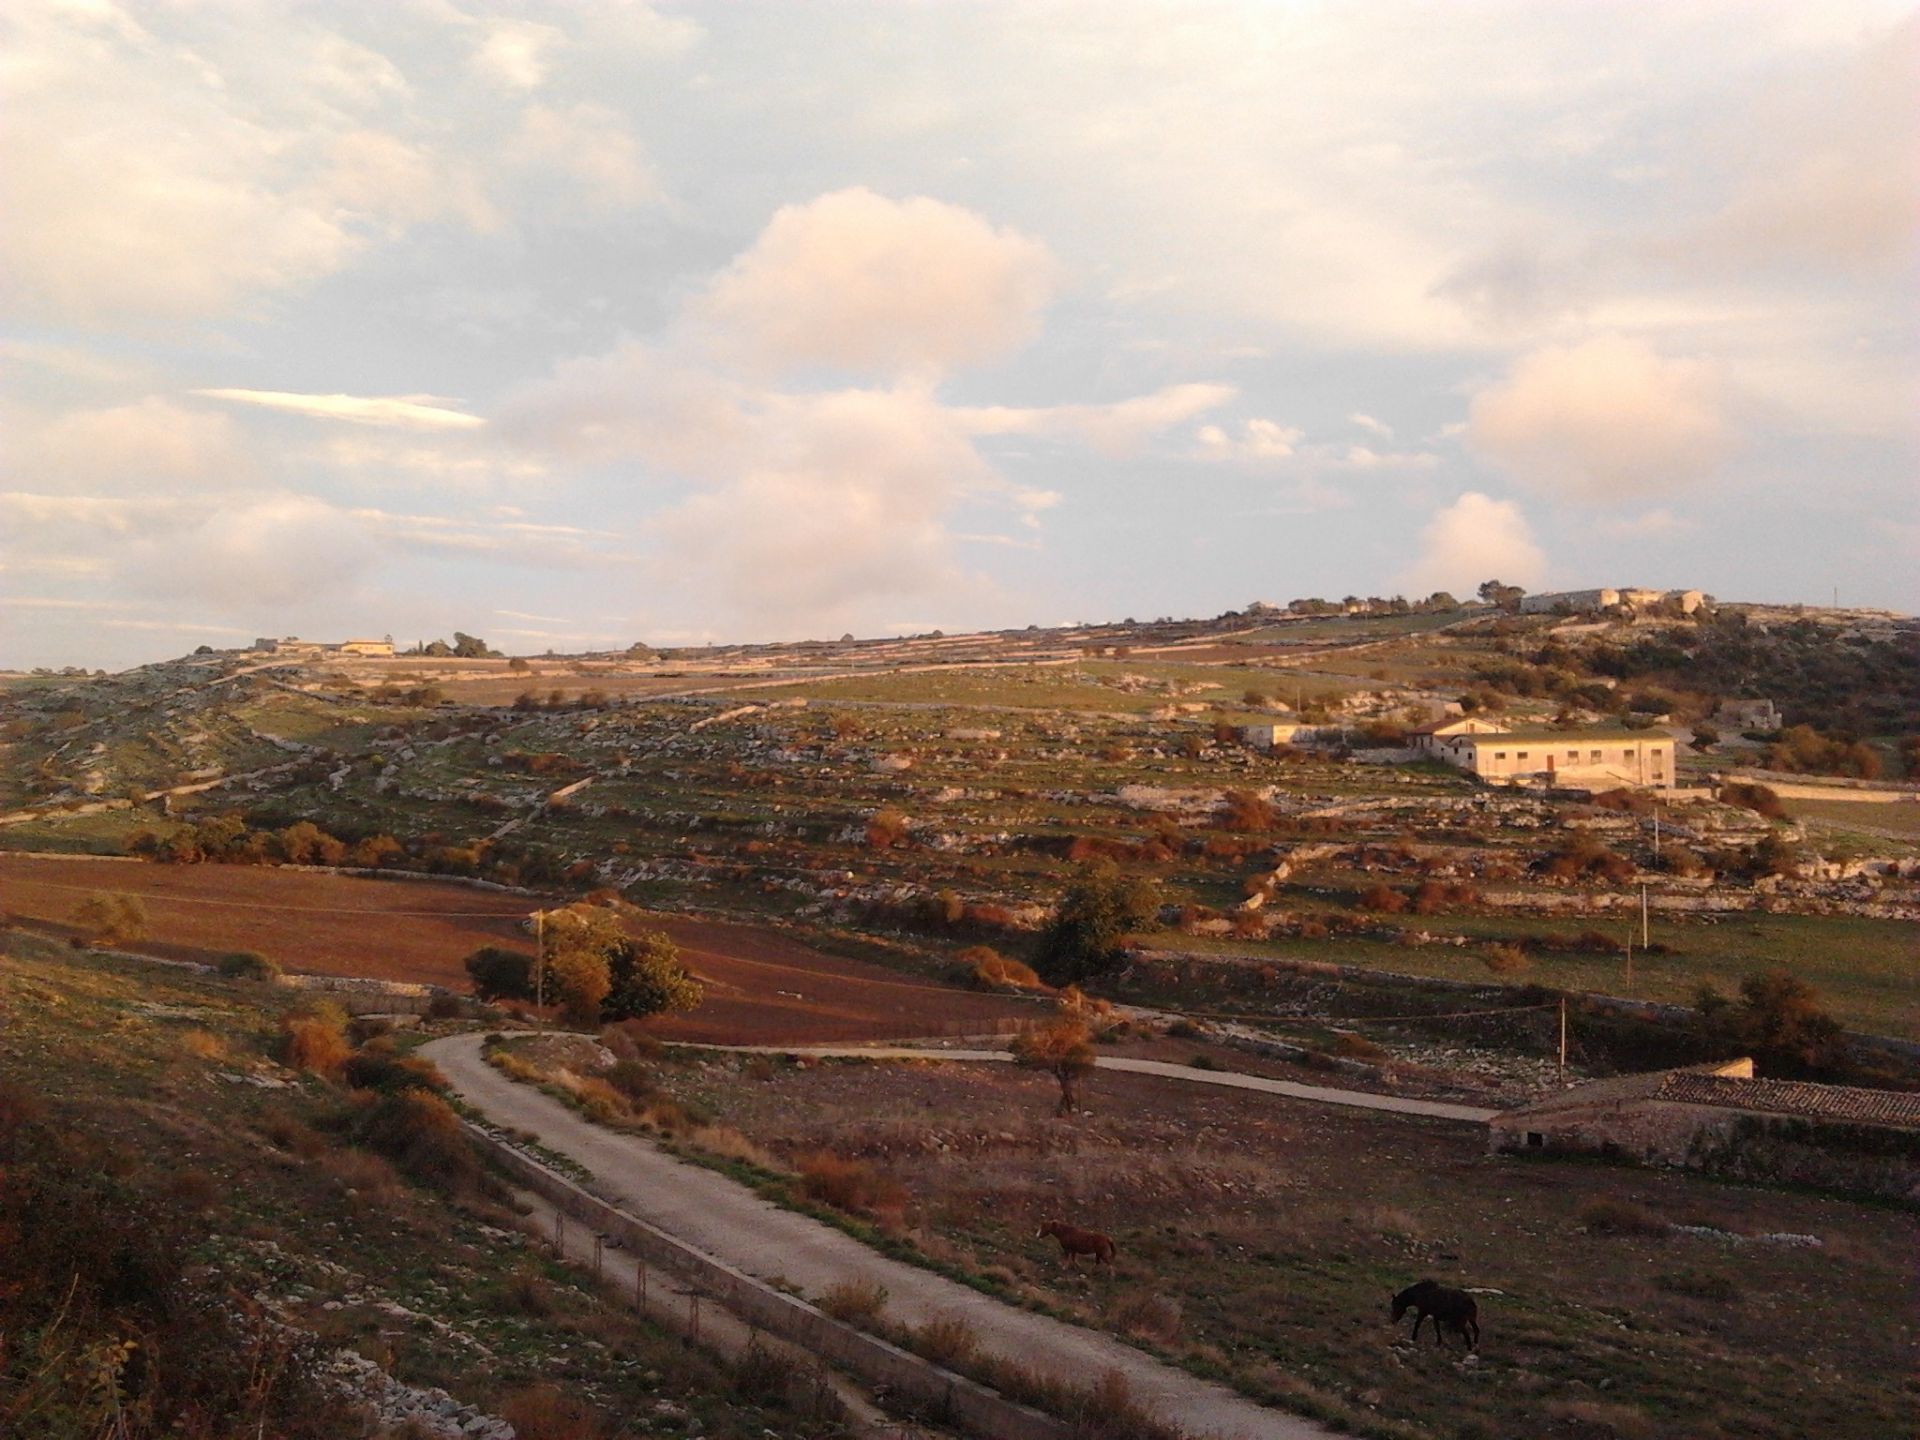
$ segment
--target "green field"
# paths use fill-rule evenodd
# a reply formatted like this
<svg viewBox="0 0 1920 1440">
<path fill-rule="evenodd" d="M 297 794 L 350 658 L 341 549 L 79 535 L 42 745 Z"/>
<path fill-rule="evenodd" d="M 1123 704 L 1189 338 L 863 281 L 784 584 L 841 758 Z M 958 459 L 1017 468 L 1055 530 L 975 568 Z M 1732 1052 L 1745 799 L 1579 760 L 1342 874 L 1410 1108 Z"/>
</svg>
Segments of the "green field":
<svg viewBox="0 0 1920 1440">
<path fill-rule="evenodd" d="M 1631 927 L 1636 948 L 1630 982 L 1624 955 L 1532 952 L 1526 972 L 1496 977 L 1473 950 L 1436 945 L 1415 946 L 1354 939 L 1249 941 L 1168 934 L 1151 940 L 1156 948 L 1225 954 L 1276 955 L 1449 979 L 1522 982 L 1677 1004 L 1690 1004 L 1703 981 L 1731 994 L 1745 974 L 1778 966 L 1791 970 L 1819 991 L 1832 1013 L 1850 1029 L 1920 1040 L 1920 934 L 1912 923 L 1851 917 L 1739 914 L 1714 919 L 1652 917 L 1651 939 L 1672 953 L 1646 956 L 1639 951 L 1639 924 L 1622 913 L 1600 920 L 1551 920 L 1519 916 L 1437 917 L 1410 922 L 1435 934 L 1458 933 L 1489 941 L 1596 930 L 1621 941 Z"/>
</svg>

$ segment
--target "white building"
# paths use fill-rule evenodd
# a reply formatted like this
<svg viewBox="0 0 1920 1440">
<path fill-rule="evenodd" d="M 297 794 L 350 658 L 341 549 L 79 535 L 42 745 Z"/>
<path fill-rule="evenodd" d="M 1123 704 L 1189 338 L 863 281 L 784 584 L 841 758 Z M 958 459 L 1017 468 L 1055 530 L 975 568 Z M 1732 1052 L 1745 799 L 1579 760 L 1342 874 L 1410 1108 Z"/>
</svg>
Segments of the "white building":
<svg viewBox="0 0 1920 1440">
<path fill-rule="evenodd" d="M 1596 790 L 1618 788 L 1671 788 L 1676 782 L 1674 740 L 1660 731 L 1505 729 L 1470 720 L 1473 730 L 1457 730 L 1450 725 L 1414 736 L 1414 747 L 1491 783 L 1557 785 Z"/>
</svg>

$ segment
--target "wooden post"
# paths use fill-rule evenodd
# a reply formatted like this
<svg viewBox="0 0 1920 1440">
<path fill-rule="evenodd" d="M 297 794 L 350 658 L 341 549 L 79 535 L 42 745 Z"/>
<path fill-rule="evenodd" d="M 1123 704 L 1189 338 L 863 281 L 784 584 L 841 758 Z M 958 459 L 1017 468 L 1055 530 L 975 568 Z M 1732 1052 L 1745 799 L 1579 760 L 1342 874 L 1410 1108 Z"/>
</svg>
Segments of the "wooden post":
<svg viewBox="0 0 1920 1440">
<path fill-rule="evenodd" d="M 644 1313 L 648 1306 L 648 1279 L 647 1268 L 644 1260 L 636 1260 L 636 1278 L 635 1282 L 637 1306 Z"/>
<path fill-rule="evenodd" d="M 603 1271 L 603 1257 L 604 1237 L 596 1232 L 594 1239 L 594 1268 L 595 1278 L 597 1282 L 602 1279 Z"/>
<path fill-rule="evenodd" d="M 1643 952 L 1650 950 L 1650 937 L 1648 901 L 1648 887 L 1643 883 L 1641 887 L 1642 948 Z"/>
<path fill-rule="evenodd" d="M 1563 995 L 1559 1002 L 1559 1073 L 1563 1080 L 1565 1075 L 1567 1056 L 1567 1011 L 1566 1000 Z"/>
<path fill-rule="evenodd" d="M 564 1257 L 564 1214 L 556 1209 L 554 1216 L 554 1247 L 556 1256 Z"/>
<path fill-rule="evenodd" d="M 692 1341 L 697 1344 L 700 1339 L 701 1332 L 700 1321 L 700 1293 L 694 1289 L 690 1294 L 690 1332 Z"/>
</svg>

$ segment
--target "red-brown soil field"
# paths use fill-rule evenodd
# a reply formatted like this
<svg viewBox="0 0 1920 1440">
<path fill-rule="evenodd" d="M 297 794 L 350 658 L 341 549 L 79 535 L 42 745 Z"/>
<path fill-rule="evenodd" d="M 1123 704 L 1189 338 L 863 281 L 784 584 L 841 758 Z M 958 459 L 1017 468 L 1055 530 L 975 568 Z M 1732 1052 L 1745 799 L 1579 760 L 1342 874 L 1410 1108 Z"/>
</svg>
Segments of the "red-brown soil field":
<svg viewBox="0 0 1920 1440">
<path fill-rule="evenodd" d="M 156 865 L 100 859 L 0 856 L 0 918 L 41 930 L 70 935 L 73 910 L 91 893 L 116 892 L 138 896 L 148 913 L 148 935 L 131 948 L 165 958 L 208 961 L 235 950 L 257 950 L 290 971 L 429 983 L 465 992 L 464 957 L 485 944 L 532 950 L 521 923 L 535 904 L 530 898 L 440 882 L 377 879 L 265 867 Z M 959 1033 L 1034 1014 L 1031 1003 L 908 979 L 875 965 L 824 953 L 769 928 L 657 914 L 645 922 L 672 935 L 689 967 L 707 985 L 707 997 L 694 1012 L 651 1023 L 662 1037 L 712 1043 L 790 1043 L 862 1040 Z"/>
</svg>

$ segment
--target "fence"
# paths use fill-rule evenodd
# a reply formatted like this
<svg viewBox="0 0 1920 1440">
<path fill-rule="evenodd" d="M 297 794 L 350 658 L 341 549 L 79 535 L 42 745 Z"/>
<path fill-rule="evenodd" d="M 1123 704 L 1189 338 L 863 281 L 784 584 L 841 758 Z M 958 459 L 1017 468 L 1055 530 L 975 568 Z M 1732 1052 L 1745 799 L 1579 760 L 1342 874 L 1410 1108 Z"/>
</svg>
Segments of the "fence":
<svg viewBox="0 0 1920 1440">
<path fill-rule="evenodd" d="M 926 1405 L 965 1429 L 993 1440 L 1068 1440 L 1070 1429 L 1062 1422 L 831 1317 L 803 1299 L 785 1293 L 596 1198 L 551 1169 L 470 1123 L 466 1128 L 481 1148 L 518 1182 L 597 1234 L 614 1238 L 644 1265 L 650 1263 L 681 1278 L 688 1286 L 692 1327 L 697 1334 L 699 1297 L 707 1297 L 746 1323 L 790 1342 L 876 1386 Z M 643 1267 L 637 1284 L 647 1284 Z"/>
</svg>

